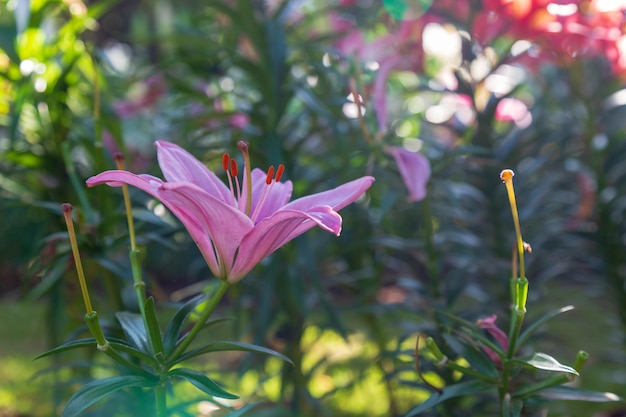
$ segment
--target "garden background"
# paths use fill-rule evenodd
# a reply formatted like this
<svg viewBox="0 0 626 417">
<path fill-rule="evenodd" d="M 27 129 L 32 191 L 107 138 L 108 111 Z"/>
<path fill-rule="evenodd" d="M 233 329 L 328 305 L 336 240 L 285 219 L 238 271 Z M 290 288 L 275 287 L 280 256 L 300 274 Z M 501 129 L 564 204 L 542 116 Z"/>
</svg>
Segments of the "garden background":
<svg viewBox="0 0 626 417">
<path fill-rule="evenodd" d="M 529 282 L 528 317 L 533 318 L 567 305 L 576 307 L 542 326 L 528 343 L 570 364 L 582 348 L 591 356 L 575 386 L 626 396 L 626 6 L 622 0 L 418 0 L 150 1 L 2 0 L 0 12 L 0 416 L 58 416 L 71 395 L 85 382 L 119 373 L 114 364 L 95 350 L 72 351 L 32 361 L 45 351 L 85 333 L 82 302 L 60 204 L 72 203 L 80 248 L 93 299 L 106 331 L 116 331 L 114 311 L 135 311 L 122 193 L 110 187 L 86 188 L 85 179 L 115 166 L 113 154 L 122 152 L 128 171 L 160 176 L 154 142 L 161 139 L 179 144 L 222 177 L 222 153 L 237 156 L 237 141 L 248 140 L 254 167 L 283 164 L 295 198 L 325 190 L 368 174 L 377 179 L 364 196 L 340 212 L 344 223 L 339 237 L 318 229 L 305 233 L 264 260 L 224 297 L 216 313 L 226 320 L 211 328 L 211 335 L 268 347 L 286 355 L 293 365 L 272 356 L 229 352 L 195 358 L 193 365 L 242 398 L 222 404 L 235 407 L 259 401 L 245 416 L 404 416 L 428 398 L 434 389 L 460 381 L 460 374 L 440 369 L 426 354 L 417 373 L 415 350 L 419 334 L 431 336 L 460 365 L 465 359 L 448 336 L 459 334 L 440 315 L 446 313 L 473 323 L 496 313 L 500 327 L 507 329 L 515 234 L 506 192 L 498 173 L 513 168 L 522 231 L 533 252 L 526 254 L 526 276 Z M 163 324 L 181 301 L 218 285 L 192 239 L 164 206 L 144 193 L 130 189 L 147 291 L 155 298 Z M 626 414 L 625 403 L 535 402 L 523 410 L 529 416 L 617 416 Z M 170 395 L 171 415 L 214 416 L 226 414 L 191 386 L 176 384 Z M 456 398 L 422 414 L 442 416 L 493 415 L 493 397 L 476 395 Z M 139 415 L 146 392 L 131 388 L 97 404 L 84 415 Z"/>
</svg>

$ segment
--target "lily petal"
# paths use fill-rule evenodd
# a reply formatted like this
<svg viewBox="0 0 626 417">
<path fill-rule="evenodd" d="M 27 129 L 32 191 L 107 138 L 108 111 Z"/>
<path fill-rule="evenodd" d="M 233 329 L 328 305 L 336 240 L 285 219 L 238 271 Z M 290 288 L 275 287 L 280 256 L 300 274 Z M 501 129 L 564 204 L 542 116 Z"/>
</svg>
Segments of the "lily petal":
<svg viewBox="0 0 626 417">
<path fill-rule="evenodd" d="M 372 176 L 365 176 L 364 177 L 348 182 L 333 189 L 299 198 L 289 203 L 283 207 L 283 210 L 289 210 L 306 211 L 309 207 L 322 206 L 326 205 L 331 207 L 336 211 L 340 210 L 358 199 L 372 184 L 376 180 Z"/>
<path fill-rule="evenodd" d="M 291 240 L 315 226 L 319 226 L 324 229 L 338 235 L 341 229 L 341 216 L 329 206 L 310 207 L 307 211 L 287 210 L 283 209 L 278 211 L 255 226 L 251 233 L 245 236 L 241 244 L 237 258 L 228 278 L 229 282 L 234 283 L 241 279 L 260 261 Z"/>
<path fill-rule="evenodd" d="M 188 182 L 196 185 L 210 194 L 230 204 L 233 204 L 233 197 L 230 191 L 220 179 L 197 159 L 184 149 L 177 145 L 166 141 L 155 141 L 157 148 L 157 156 L 160 168 L 165 178 L 168 182 Z"/>
<path fill-rule="evenodd" d="M 421 201 L 426 195 L 426 186 L 431 174 L 430 163 L 426 157 L 419 153 L 410 151 L 401 147 L 388 147 L 384 150 L 394 158 L 404 182 L 409 192 L 409 201 Z"/>
<path fill-rule="evenodd" d="M 243 213 L 193 184 L 187 183 L 165 183 L 156 177 L 138 175 L 124 171 L 115 170 L 101 173 L 87 180 L 87 185 L 91 187 L 102 184 L 118 187 L 125 183 L 140 189 L 162 202 L 183 224 L 198 246 L 213 273 L 219 277 L 224 277 L 230 270 L 237 249 L 244 236 L 254 227 L 251 220 Z"/>
</svg>

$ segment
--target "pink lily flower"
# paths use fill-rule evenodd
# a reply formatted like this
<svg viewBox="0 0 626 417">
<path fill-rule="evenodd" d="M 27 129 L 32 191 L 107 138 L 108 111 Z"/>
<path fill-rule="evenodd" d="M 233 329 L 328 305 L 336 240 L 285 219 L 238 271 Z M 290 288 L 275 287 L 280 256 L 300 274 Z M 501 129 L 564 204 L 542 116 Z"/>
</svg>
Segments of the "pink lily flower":
<svg viewBox="0 0 626 417">
<path fill-rule="evenodd" d="M 271 166 L 266 173 L 259 169 L 250 170 L 248 143 L 241 141 L 238 145 L 245 158 L 243 182 L 240 188 L 236 161 L 225 154 L 223 160 L 223 166 L 228 176 L 228 187 L 198 160 L 179 146 L 165 141 L 156 141 L 157 157 L 165 180 L 146 174 L 138 175 L 122 170 L 106 171 L 88 179 L 86 184 L 90 187 L 103 184 L 115 187 L 127 184 L 138 188 L 159 200 L 183 223 L 200 250 L 213 274 L 220 279 L 235 283 L 242 279 L 257 263 L 291 240 L 313 227 L 318 226 L 338 236 L 341 230 L 342 219 L 337 211 L 358 199 L 373 183 L 374 177 L 366 176 L 349 182 L 331 190 L 289 201 L 292 191 L 292 181 L 280 182 L 284 168 L 281 164 L 276 171 Z"/>
<path fill-rule="evenodd" d="M 427 192 L 426 187 L 428 181 L 430 177 L 431 171 L 430 165 L 428 159 L 420 153 L 410 151 L 402 147 L 388 147 L 384 150 L 393 157 L 397 165 L 403 180 L 409 192 L 408 200 L 415 202 L 419 201 L 425 198 Z"/>
</svg>

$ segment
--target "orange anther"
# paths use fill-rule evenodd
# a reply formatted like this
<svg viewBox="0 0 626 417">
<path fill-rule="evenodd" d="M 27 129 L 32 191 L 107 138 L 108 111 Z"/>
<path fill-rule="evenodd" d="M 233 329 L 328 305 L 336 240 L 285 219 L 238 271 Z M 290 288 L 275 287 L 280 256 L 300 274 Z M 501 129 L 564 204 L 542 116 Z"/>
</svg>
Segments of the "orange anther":
<svg viewBox="0 0 626 417">
<path fill-rule="evenodd" d="M 279 164 L 276 172 L 275 181 L 278 182 L 279 182 L 284 172 L 285 168 L 283 164 Z"/>
<path fill-rule="evenodd" d="M 237 177 L 238 171 L 238 169 L 237 164 L 235 159 L 230 159 L 230 172 L 231 176 L 236 177 Z"/>
<path fill-rule="evenodd" d="M 269 185 L 270 185 L 274 177 L 274 170 L 275 172 L 273 165 L 271 165 L 268 169 L 267 175 L 266 178 L 266 184 Z"/>
<path fill-rule="evenodd" d="M 230 157 L 228 153 L 224 153 L 222 159 L 222 166 L 225 172 L 229 170 L 229 163 Z"/>
</svg>

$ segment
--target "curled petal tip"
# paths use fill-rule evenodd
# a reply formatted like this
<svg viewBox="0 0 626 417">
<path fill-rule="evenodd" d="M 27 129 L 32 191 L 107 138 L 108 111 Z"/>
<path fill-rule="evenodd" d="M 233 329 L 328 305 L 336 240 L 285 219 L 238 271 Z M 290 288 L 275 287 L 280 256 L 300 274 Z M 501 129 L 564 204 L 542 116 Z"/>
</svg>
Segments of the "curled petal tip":
<svg viewBox="0 0 626 417">
<path fill-rule="evenodd" d="M 515 175 L 512 169 L 506 169 L 500 172 L 500 179 L 505 182 L 510 181 L 511 181 L 514 175 Z"/>
</svg>

